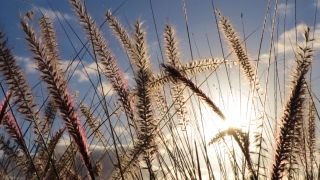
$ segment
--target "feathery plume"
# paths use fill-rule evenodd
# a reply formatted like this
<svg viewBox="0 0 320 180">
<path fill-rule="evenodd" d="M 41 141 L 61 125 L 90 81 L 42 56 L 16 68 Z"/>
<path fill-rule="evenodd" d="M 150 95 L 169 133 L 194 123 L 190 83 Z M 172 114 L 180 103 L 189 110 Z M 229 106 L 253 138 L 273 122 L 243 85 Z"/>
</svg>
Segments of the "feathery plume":
<svg viewBox="0 0 320 180">
<path fill-rule="evenodd" d="M 62 128 L 55 132 L 54 134 L 49 141 L 47 146 L 50 151 L 48 152 L 47 153 L 44 149 L 40 149 L 40 151 L 38 157 L 43 163 L 44 164 L 46 164 L 46 166 L 49 166 L 49 156 L 50 158 L 53 154 L 55 149 L 56 149 L 56 145 L 57 145 L 62 136 L 65 131 L 66 128 Z"/>
<path fill-rule="evenodd" d="M 163 64 L 162 66 L 170 75 L 171 76 L 176 78 L 182 82 L 188 87 L 198 96 L 210 107 L 211 107 L 214 112 L 217 113 L 222 120 L 225 120 L 225 117 L 221 110 L 217 107 L 213 101 L 200 89 L 191 81 L 186 77 L 179 72 L 178 70 L 173 67 L 169 65 L 165 65 Z"/>
<path fill-rule="evenodd" d="M 155 134 L 154 134 L 157 123 L 153 117 L 153 113 L 151 107 L 151 98 L 152 96 L 151 89 L 149 86 L 151 74 L 152 74 L 150 66 L 151 66 L 150 58 L 147 53 L 146 37 L 145 32 L 141 27 L 142 23 L 141 24 L 138 20 L 135 25 L 135 50 L 137 53 L 137 59 L 135 61 L 137 68 L 135 76 L 137 92 L 136 96 L 137 96 L 136 106 L 137 108 L 137 121 L 139 125 L 138 140 L 139 140 L 136 146 L 133 151 L 133 154 L 139 153 L 140 149 L 141 147 L 144 156 L 143 160 L 144 159 L 148 167 L 150 179 L 155 179 L 155 175 L 152 169 L 152 162 L 154 158 L 155 153 L 157 149 L 157 145 L 155 143 Z M 139 150 L 136 151 L 137 147 Z"/>
<path fill-rule="evenodd" d="M 39 118 L 37 109 L 35 110 L 36 106 L 33 95 L 32 96 L 31 90 L 27 83 L 22 71 L 16 62 L 16 58 L 12 55 L 12 50 L 8 48 L 8 39 L 5 39 L 4 35 L 3 30 L 0 30 L 0 70 L 3 74 L 5 80 L 11 93 L 13 98 L 14 98 L 13 103 L 14 106 L 17 106 L 17 111 L 25 116 L 25 120 L 29 121 L 36 122 Z M 17 143 L 27 157 L 31 159 L 30 155 L 27 148 L 24 143 L 24 140 L 19 127 L 15 119 L 10 115 L 6 115 L 8 116 L 4 116 L 4 120 L 3 124 L 6 124 L 6 129 L 11 135 L 15 137 L 15 141 L 19 141 Z M 30 168 L 38 175 L 34 168 L 34 164 L 31 162 Z"/>
<path fill-rule="evenodd" d="M 0 111 L 1 113 L 4 112 L 2 119 L 2 124 L 4 125 L 7 132 L 19 147 L 23 152 L 25 156 L 30 158 L 30 155 L 28 149 L 25 144 L 25 142 L 22 135 L 18 124 L 17 123 L 16 119 L 14 119 L 12 115 L 8 113 L 6 113 L 9 105 L 9 102 L 11 98 L 11 94 L 9 92 L 7 95 L 7 98 L 4 100 L 0 106 Z"/>
<path fill-rule="evenodd" d="M 224 138 L 224 136 L 228 135 L 232 136 L 239 146 L 247 162 L 247 165 L 250 172 L 250 179 L 253 180 L 258 180 L 258 176 L 257 178 L 256 175 L 253 169 L 251 155 L 250 156 L 249 143 L 249 134 L 244 132 L 240 129 L 231 127 L 224 131 L 220 132 L 213 138 L 211 140 L 209 143 L 209 145 L 210 145 L 223 138 Z"/>
<path fill-rule="evenodd" d="M 11 98 L 11 94 L 9 93 L 7 93 L 6 98 L 0 107 L 1 108 L 0 113 L 0 126 L 3 119 L 7 114 L 8 106 L 9 106 L 9 102 Z"/>
<path fill-rule="evenodd" d="M 178 68 L 185 72 L 187 74 L 194 75 L 202 73 L 207 71 L 212 72 L 216 70 L 218 68 L 224 63 L 225 63 L 230 67 L 231 67 L 236 63 L 231 61 L 217 58 L 210 58 L 208 59 L 202 59 L 191 61 L 193 62 L 186 63 L 180 67 L 180 65 Z"/>
<path fill-rule="evenodd" d="M 74 7 L 75 12 L 78 14 L 80 23 L 82 23 L 84 28 L 92 43 L 95 51 L 99 57 L 99 60 L 103 65 L 105 69 L 102 73 L 106 76 L 113 88 L 117 92 L 119 99 L 123 106 L 124 110 L 127 115 L 133 122 L 134 126 L 136 127 L 134 119 L 132 98 L 130 98 L 130 93 L 127 84 L 126 80 L 124 78 L 123 73 L 119 68 L 117 64 L 116 60 L 110 49 L 108 49 L 108 45 L 105 41 L 100 31 L 96 25 L 95 21 L 92 20 L 91 17 L 82 4 L 79 0 L 70 0 L 70 2 Z"/>
<path fill-rule="evenodd" d="M 252 63 L 249 60 L 249 58 L 236 32 L 229 20 L 221 14 L 221 13 L 217 8 L 216 10 L 217 12 L 220 17 L 220 24 L 221 30 L 223 33 L 229 45 L 235 54 L 245 75 L 249 82 L 252 88 L 254 88 L 258 92 L 260 88 L 259 84 L 254 71 L 254 67 Z"/>
<path fill-rule="evenodd" d="M 147 50 L 145 31 L 141 29 L 141 24 L 138 20 L 135 26 L 135 36 L 134 49 L 135 55 L 132 60 L 136 67 L 135 79 L 136 83 L 136 97 L 135 106 L 137 110 L 137 130 L 138 142 L 134 144 L 134 147 L 129 156 L 123 156 L 123 157 L 117 166 L 121 166 L 124 172 L 128 170 L 134 169 L 136 165 L 135 161 L 137 161 L 140 154 L 143 154 L 143 160 L 146 162 L 148 171 L 149 171 L 150 179 L 155 179 L 155 174 L 152 168 L 152 162 L 154 158 L 155 153 L 157 150 L 157 144 L 155 144 L 155 135 L 156 127 L 158 123 L 153 117 L 153 112 L 151 108 L 152 104 L 151 103 L 152 92 L 150 86 L 150 80 L 152 73 L 150 68 L 151 64 Z M 119 172 L 115 172 L 114 178 L 118 178 L 116 177 L 119 176 Z"/>
<path fill-rule="evenodd" d="M 42 79 L 48 84 L 47 86 L 51 98 L 54 102 L 56 107 L 60 108 L 61 115 L 66 125 L 68 131 L 76 143 L 82 159 L 91 179 L 95 179 L 94 176 L 91 163 L 87 141 L 87 137 L 85 136 L 83 128 L 80 124 L 80 120 L 74 108 L 73 103 L 71 96 L 68 92 L 67 87 L 67 82 L 63 79 L 63 74 L 60 70 L 56 68 L 55 64 L 51 58 L 48 58 L 46 48 L 40 42 L 37 38 L 33 30 L 25 21 L 21 20 L 20 22 L 23 29 L 27 36 L 26 39 L 29 43 L 30 49 L 34 54 L 34 58 L 38 65 L 39 69 L 42 73 Z"/>
<path fill-rule="evenodd" d="M 48 135 L 54 122 L 55 117 L 57 112 L 57 108 L 54 105 L 54 103 L 50 98 L 49 101 L 45 109 L 44 115 L 43 119 L 45 119 L 39 123 L 40 127 L 41 128 L 44 135 Z"/>
<path fill-rule="evenodd" d="M 16 121 L 10 114 L 6 114 L 3 118 L 3 122 L 2 123 L 7 131 L 7 132 L 19 147 L 24 153 L 26 156 L 27 158 L 29 153 L 27 148 L 24 143 L 24 140 L 19 127 Z"/>
<path fill-rule="evenodd" d="M 271 175 L 272 180 L 277 180 L 282 178 L 285 172 L 288 168 L 288 162 L 292 162 L 295 161 L 295 152 L 297 149 L 296 144 L 300 144 L 301 140 L 301 136 L 299 132 L 301 132 L 303 116 L 303 107 L 305 99 L 304 97 L 306 90 L 306 81 L 304 76 L 308 71 L 310 67 L 312 60 L 313 54 L 313 50 L 308 46 L 312 39 L 309 39 L 310 28 L 308 26 L 304 33 L 305 43 L 305 47 L 298 46 L 299 48 L 297 53 L 296 60 L 297 66 L 293 75 L 292 88 L 290 96 L 285 106 L 283 116 L 281 120 L 280 134 L 277 140 L 277 145 Z"/>
<path fill-rule="evenodd" d="M 58 45 L 56 41 L 56 34 L 55 30 L 53 26 L 53 23 L 51 19 L 45 16 L 44 16 L 39 19 L 39 22 L 41 30 L 40 38 L 43 40 L 44 40 L 44 47 L 47 51 L 47 55 L 46 53 L 48 59 L 52 59 L 52 62 L 56 65 L 58 64 L 60 60 L 59 55 Z"/>
<path fill-rule="evenodd" d="M 74 170 L 73 166 L 72 168 L 73 161 L 76 156 L 75 156 L 77 151 L 75 147 L 75 144 L 72 140 L 66 150 L 55 164 L 57 170 L 61 179 L 81 179 Z M 45 179 L 49 179 L 53 177 L 54 171 L 54 170 L 55 169 L 51 168 L 47 171 Z"/>
<path fill-rule="evenodd" d="M 48 142 L 47 147 L 49 151 L 48 151 L 42 146 L 40 146 L 40 149 L 36 156 L 34 160 L 36 166 L 39 171 L 40 169 L 39 176 L 42 178 L 46 177 L 46 175 L 48 172 L 48 170 L 57 171 L 57 170 L 56 167 L 56 163 L 53 164 L 52 161 L 53 163 L 52 159 L 54 159 L 54 151 L 56 148 L 56 146 L 61 138 L 65 130 L 65 128 L 61 128 L 54 134 Z M 31 179 L 36 179 L 35 174 L 31 173 L 33 172 L 28 172 L 32 174 L 28 177 Z M 57 172 L 56 173 L 55 175 L 59 176 L 59 173 Z M 54 174 L 51 175 L 54 176 Z"/>
<path fill-rule="evenodd" d="M 170 25 L 166 24 L 164 35 L 166 54 L 168 64 L 174 67 L 182 66 L 181 65 L 181 61 L 179 55 L 177 38 L 176 37 L 174 28 Z M 183 89 L 184 89 L 181 82 L 176 82 L 171 88 L 172 92 L 173 90 L 173 95 L 174 107 L 177 113 L 178 118 L 180 122 L 179 123 L 181 126 L 182 130 L 185 130 L 187 125 L 188 125 L 189 120 L 186 119 L 187 110 L 186 109 L 185 99 L 183 95 Z"/>
<path fill-rule="evenodd" d="M 106 145 L 105 139 L 104 136 L 101 131 L 99 127 L 95 121 L 96 121 L 96 119 L 90 111 L 90 110 L 87 105 L 86 105 L 83 103 L 81 103 L 79 107 L 81 112 L 84 116 L 86 120 L 86 122 L 89 126 L 89 127 L 93 133 L 97 140 L 102 142 L 102 144 Z"/>
<path fill-rule="evenodd" d="M 103 177 L 102 170 L 103 169 L 102 164 L 101 162 L 97 162 L 93 169 L 94 170 L 94 174 L 99 177 Z"/>
<path fill-rule="evenodd" d="M 315 105 L 314 105 L 312 100 L 310 100 L 309 105 L 309 109 L 307 127 L 308 125 L 307 144 L 309 153 L 310 163 L 310 169 L 307 175 L 307 178 L 312 179 L 314 179 L 314 170 L 316 162 L 315 159 L 316 140 L 315 129 Z"/>
<path fill-rule="evenodd" d="M 27 18 L 31 21 L 33 21 L 34 16 L 34 12 L 32 11 L 27 11 L 25 15 L 26 19 Z"/>
<path fill-rule="evenodd" d="M 136 60 L 138 57 L 138 55 L 136 51 L 135 50 L 134 44 L 134 40 L 132 39 L 127 31 L 116 17 L 112 17 L 112 13 L 111 10 L 108 10 L 105 16 L 106 16 L 106 20 L 108 21 L 109 25 L 117 39 L 121 42 L 121 44 L 125 50 L 129 53 L 130 59 L 131 60 Z M 134 63 L 133 61 L 132 63 Z"/>
<path fill-rule="evenodd" d="M 235 62 L 220 59 L 216 58 L 212 59 L 210 58 L 208 59 L 203 59 L 195 60 L 191 62 L 187 62 L 187 63 L 181 65 L 177 65 L 175 68 L 180 72 L 184 74 L 193 75 L 201 74 L 202 73 L 207 71 L 212 72 L 213 72 L 218 68 L 220 67 L 222 63 L 226 63 L 229 67 L 233 66 Z M 150 86 L 152 88 L 163 85 L 170 82 L 175 82 L 175 80 L 165 72 L 164 73 L 163 71 L 158 74 L 153 74 L 153 75 L 150 81 L 151 81 Z"/>
<path fill-rule="evenodd" d="M 27 84 L 25 77 L 20 68 L 16 63 L 16 59 L 13 55 L 11 49 L 8 48 L 8 40 L 3 38 L 5 38 L 2 30 L 0 30 L 0 69 L 5 79 L 9 89 L 14 99 L 13 101 L 13 105 L 17 105 L 17 110 L 26 117 L 25 120 L 30 121 L 34 121 L 38 120 L 38 112 L 39 111 L 35 110 L 36 106 L 30 87 Z"/>
<path fill-rule="evenodd" d="M 165 26 L 164 34 L 164 38 L 166 54 L 167 59 L 168 63 L 169 64 L 174 67 L 176 67 L 182 64 L 180 58 L 180 54 L 178 48 L 178 41 L 176 35 L 175 30 L 171 25 L 167 24 Z"/>
<path fill-rule="evenodd" d="M 13 163 L 15 164 L 15 168 L 20 167 L 18 168 L 22 167 L 22 168 L 27 165 L 27 162 L 25 160 L 26 156 L 25 158 L 24 153 L 20 153 L 19 148 L 18 150 L 16 144 L 11 144 L 10 138 L 4 138 L 6 137 L 5 135 L 1 135 L 0 138 L 0 149 L 3 153 L 3 157 L 7 158 L 5 162 L 3 158 L 3 160 L 1 163 L 3 167 L 6 167 L 5 171 L 6 172 L 1 175 L 5 176 L 2 178 L 8 177 L 10 172 L 9 165 Z"/>
</svg>

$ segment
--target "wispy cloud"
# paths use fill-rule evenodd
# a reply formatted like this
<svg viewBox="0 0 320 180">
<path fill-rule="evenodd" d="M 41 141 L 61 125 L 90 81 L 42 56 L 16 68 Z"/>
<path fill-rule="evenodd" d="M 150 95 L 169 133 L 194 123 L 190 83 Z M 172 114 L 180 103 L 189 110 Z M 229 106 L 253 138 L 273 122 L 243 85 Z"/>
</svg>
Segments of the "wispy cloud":
<svg viewBox="0 0 320 180">
<path fill-rule="evenodd" d="M 66 13 L 59 14 L 61 13 L 59 11 L 55 11 L 41 7 L 40 8 L 40 9 L 42 13 L 53 21 L 55 21 L 57 18 L 62 19 L 63 19 L 63 16 L 66 20 L 70 20 L 75 19 L 72 16 Z"/>
<path fill-rule="evenodd" d="M 23 64 L 25 72 L 28 73 L 36 73 L 37 71 L 37 64 L 30 58 L 29 57 L 15 56 L 18 62 L 21 62 Z"/>
<path fill-rule="evenodd" d="M 129 135 L 128 128 L 129 127 L 120 126 L 116 126 L 114 129 L 115 133 L 119 135 L 123 137 Z"/>
<path fill-rule="evenodd" d="M 101 84 L 98 88 L 98 91 L 102 94 L 106 96 L 111 96 L 114 92 L 114 91 L 110 83 L 106 81 L 103 81 L 102 83 L 102 87 Z"/>
<path fill-rule="evenodd" d="M 259 58 L 261 64 L 262 63 L 268 63 L 269 61 L 269 54 L 265 53 L 263 54 L 261 54 Z M 270 59 L 271 61 L 273 60 L 271 59 Z"/>
<path fill-rule="evenodd" d="M 89 79 L 97 79 L 98 72 L 97 71 L 97 67 L 96 63 L 92 63 L 82 68 L 81 67 L 78 60 L 75 60 L 71 62 L 70 60 L 61 60 L 59 64 L 59 68 L 63 70 L 62 71 L 66 72 L 65 76 L 70 76 L 72 75 L 73 80 L 77 81 L 79 83 L 89 82 Z M 36 65 L 35 61 L 28 57 L 19 56 L 15 56 L 18 62 L 22 67 L 25 71 L 25 72 L 29 74 L 33 74 L 38 72 L 37 67 L 37 63 Z M 113 94 L 114 92 L 112 87 L 110 83 L 106 80 L 102 82 L 102 88 L 99 84 L 98 90 L 100 93 L 109 96 Z M 124 76 L 125 80 L 129 80 L 130 78 L 129 74 L 125 73 Z M 99 67 L 102 67 L 102 64 L 98 64 Z M 69 74 L 72 73 L 74 74 Z"/>
<path fill-rule="evenodd" d="M 85 82 L 90 81 L 88 80 L 96 77 L 93 77 L 98 75 L 97 66 L 97 65 L 94 61 L 94 63 L 89 64 L 84 67 L 80 69 L 78 68 L 75 72 L 74 74 L 78 76 L 78 82 Z M 100 63 L 98 63 L 98 66 L 99 68 L 101 74 L 102 72 L 103 65 Z M 124 76 L 125 80 L 131 79 L 130 78 L 129 74 L 125 73 Z M 77 60 L 77 63 L 73 63 L 73 64 L 77 64 L 78 62 Z"/>
<path fill-rule="evenodd" d="M 70 60 L 64 60 L 60 61 L 60 68 L 64 71 L 68 70 L 67 71 L 73 70 L 78 67 L 77 66 L 79 63 L 79 61 L 75 60 L 71 62 Z"/>
<path fill-rule="evenodd" d="M 84 82 L 89 81 L 89 77 L 90 79 L 92 74 L 93 75 L 97 74 L 97 67 L 96 63 L 91 63 L 80 70 L 76 70 L 74 74 L 78 76 L 79 78 L 78 77 L 78 82 Z M 98 64 L 99 67 L 103 66 L 101 65 L 103 64 Z"/>
<path fill-rule="evenodd" d="M 279 39 L 277 44 L 278 50 L 278 52 L 282 53 L 283 52 L 293 52 L 293 48 L 294 50 L 296 45 L 295 43 L 296 39 L 297 36 L 297 44 L 302 44 L 304 40 L 302 34 L 307 26 L 303 23 L 297 25 L 296 29 L 294 28 L 291 29 L 286 31 L 279 36 Z M 317 37 L 320 37 L 320 24 L 316 25 L 316 26 L 314 34 L 315 40 L 313 43 L 313 46 L 314 50 L 319 50 L 320 48 L 320 39 L 317 39 Z M 296 31 L 297 29 L 297 33 L 296 35 Z M 312 34 L 314 33 L 312 32 L 311 32 Z"/>
<path fill-rule="evenodd" d="M 291 14 L 292 10 L 293 10 L 294 6 L 293 4 L 288 4 L 286 5 L 285 3 L 282 3 L 278 4 L 278 13 L 282 15 L 287 14 L 287 15 Z"/>
</svg>

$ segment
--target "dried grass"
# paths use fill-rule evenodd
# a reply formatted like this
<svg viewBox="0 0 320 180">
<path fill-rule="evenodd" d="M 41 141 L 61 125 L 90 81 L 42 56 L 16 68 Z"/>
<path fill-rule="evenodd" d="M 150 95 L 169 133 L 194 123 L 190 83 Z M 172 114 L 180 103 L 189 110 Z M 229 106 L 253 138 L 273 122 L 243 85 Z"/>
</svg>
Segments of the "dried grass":
<svg viewBox="0 0 320 180">
<path fill-rule="evenodd" d="M 129 84 L 118 64 L 118 60 L 113 54 L 96 22 L 92 18 L 83 3 L 78 0 L 69 0 L 92 48 L 85 48 L 96 64 L 97 82 L 102 90 L 99 94 L 92 78 L 88 76 L 94 91 L 79 100 L 72 96 L 71 85 L 61 67 L 60 49 L 53 21 L 49 18 L 42 15 L 37 22 L 33 20 L 39 18 L 30 10 L 19 21 L 26 36 L 25 39 L 41 74 L 41 83 L 47 84 L 47 91 L 42 91 L 45 97 L 41 107 L 37 102 L 37 94 L 29 85 L 5 37 L 3 28 L 0 32 L 0 70 L 4 82 L 0 84 L 5 98 L 0 107 L 0 127 L 5 131 L 0 137 L 0 179 L 16 179 L 20 177 L 29 179 L 98 179 L 218 179 L 218 175 L 223 179 L 248 179 L 252 180 L 265 179 L 316 179 L 320 176 L 317 151 L 316 134 L 318 114 L 316 96 L 312 94 L 312 87 L 307 76 L 312 64 L 313 54 L 311 31 L 308 26 L 303 33 L 305 40 L 303 45 L 298 45 L 295 51 L 295 61 L 297 65 L 292 74 L 290 92 L 284 107 L 279 129 L 277 120 L 266 109 L 266 102 L 262 102 L 259 91 L 262 85 L 258 83 L 259 69 L 253 65 L 238 34 L 230 21 L 217 10 L 220 20 L 219 27 L 237 60 L 239 69 L 232 60 L 221 58 L 202 58 L 188 62 L 182 60 L 176 31 L 170 23 L 165 25 L 163 38 L 166 62 L 161 64 L 160 73 L 153 69 L 152 60 L 147 43 L 146 31 L 139 19 L 134 25 L 133 32 L 129 32 L 109 9 L 105 16 L 111 30 L 127 54 L 133 73 L 133 83 Z M 227 109 L 222 94 L 228 92 L 221 89 L 220 81 L 223 63 L 241 72 L 249 84 L 249 93 L 239 91 L 240 97 L 246 96 L 248 106 L 252 104 L 256 121 L 251 121 L 251 117 L 247 116 L 250 122 L 246 128 L 230 127 L 215 130 L 208 123 L 219 124 L 228 122 L 230 113 Z M 117 96 L 105 96 L 102 80 L 105 76 Z M 183 7 L 187 29 L 188 25 L 186 6 L 183 0 Z M 212 80 L 219 85 L 216 92 L 212 87 Z M 268 104 L 274 107 L 279 106 L 276 100 Z M 243 84 L 242 77 L 232 77 Z M 206 113 L 210 114 L 208 122 L 204 122 Z M 40 32 L 33 30 L 35 25 L 39 25 Z M 231 95 L 234 99 L 233 90 L 229 81 Z M 214 72 L 217 79 L 209 78 Z M 55 126 L 60 122 L 64 122 L 60 127 Z M 206 82 L 208 89 L 202 87 Z M 209 127 L 211 132 L 204 133 Z M 275 79 L 280 77 L 275 72 Z M 78 115 L 78 111 L 82 113 L 82 117 Z"/>
</svg>

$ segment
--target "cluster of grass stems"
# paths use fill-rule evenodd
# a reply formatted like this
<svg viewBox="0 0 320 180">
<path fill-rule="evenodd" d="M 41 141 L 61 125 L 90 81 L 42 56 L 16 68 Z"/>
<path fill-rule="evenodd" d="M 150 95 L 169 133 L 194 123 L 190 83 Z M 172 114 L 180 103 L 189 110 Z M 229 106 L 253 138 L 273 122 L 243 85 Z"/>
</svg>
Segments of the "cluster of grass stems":
<svg viewBox="0 0 320 180">
<path fill-rule="evenodd" d="M 228 120 L 224 111 L 201 85 L 207 81 L 199 82 L 198 76 L 217 73 L 218 69 L 227 69 L 232 62 L 217 58 L 202 59 L 185 62 L 181 60 L 176 33 L 172 25 L 166 23 L 163 35 L 163 40 L 166 62 L 160 64 L 160 72 L 153 70 L 146 40 L 146 32 L 139 20 L 133 25 L 132 32 L 128 32 L 110 10 L 106 12 L 105 19 L 127 54 L 132 69 L 134 84 L 129 86 L 126 78 L 101 31 L 80 0 L 69 0 L 87 37 L 87 42 L 82 40 L 84 49 L 92 58 L 96 64 L 98 84 L 91 82 L 94 96 L 90 106 L 86 102 L 87 96 L 80 100 L 68 87 L 70 78 L 66 72 L 62 70 L 58 44 L 52 20 L 44 16 L 36 21 L 31 10 L 20 18 L 20 24 L 25 34 L 25 40 L 41 75 L 41 83 L 46 85 L 47 93 L 42 104 L 37 104 L 35 95 L 8 44 L 8 40 L 2 28 L 0 32 L 0 57 L 1 85 L 4 98 L 0 107 L 0 121 L 2 132 L 0 139 L 0 148 L 2 155 L 0 162 L 0 179 L 153 179 L 248 179 L 252 180 L 265 179 L 319 179 L 320 171 L 316 151 L 315 121 L 318 114 L 307 75 L 312 63 L 313 55 L 311 31 L 307 26 L 303 33 L 305 43 L 295 46 L 295 67 L 292 71 L 290 88 L 283 106 L 282 118 L 271 118 L 266 110 L 267 87 L 261 87 L 258 75 L 258 63 L 254 64 L 248 54 L 242 41 L 229 20 L 216 10 L 220 31 L 239 65 L 242 85 L 249 87 L 250 102 L 255 106 L 260 118 L 255 121 L 257 129 L 230 127 L 216 132 L 214 138 L 204 134 L 202 118 L 195 112 L 203 112 L 207 109 L 215 114 L 209 120 L 217 124 Z M 101 82 L 104 77 L 111 84 L 115 97 L 106 96 Z M 101 151 L 98 157 L 92 155 L 97 148 Z M 62 146 L 61 143 L 67 136 L 70 140 Z M 39 33 L 33 29 L 38 24 Z M 55 124 L 62 123 L 58 129 Z M 115 103 L 110 103 L 111 98 Z M 194 112 L 189 112 L 192 107 Z M 111 165 L 106 167 L 102 164 Z M 268 70 L 271 65 L 269 61 Z"/>
</svg>

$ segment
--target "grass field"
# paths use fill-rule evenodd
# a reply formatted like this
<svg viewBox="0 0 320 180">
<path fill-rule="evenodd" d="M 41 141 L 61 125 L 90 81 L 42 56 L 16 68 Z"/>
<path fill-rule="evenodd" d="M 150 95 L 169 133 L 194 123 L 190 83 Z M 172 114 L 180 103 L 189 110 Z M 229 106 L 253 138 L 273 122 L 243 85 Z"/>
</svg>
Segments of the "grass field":
<svg viewBox="0 0 320 180">
<path fill-rule="evenodd" d="M 183 21 L 175 25 L 167 18 L 163 24 L 158 24 L 161 15 L 155 14 L 162 5 L 150 0 L 145 2 L 152 13 L 146 18 L 152 22 L 143 22 L 143 15 L 137 20 L 120 13 L 127 0 L 114 9 L 105 9 L 98 22 L 90 14 L 98 14 L 91 5 L 78 0 L 69 0 L 70 12 L 63 14 L 58 10 L 41 8 L 36 2 L 19 1 L 32 7 L 29 11 L 18 11 L 18 17 L 13 19 L 21 32 L 14 38 L 7 18 L 0 18 L 0 47 L 1 95 L 2 103 L 0 107 L 0 179 L 175 179 L 247 179 L 251 180 L 266 179 L 302 179 L 311 180 L 320 178 L 320 168 L 318 151 L 319 99 L 317 51 L 320 47 L 320 27 L 317 22 L 317 2 L 306 3 L 313 11 L 297 11 L 297 5 L 305 2 L 269 1 L 266 5 L 260 24 L 252 25 L 257 19 L 242 14 L 235 22 L 211 0 L 209 4 L 211 26 L 201 25 L 202 20 L 195 21 L 193 15 L 197 8 L 188 6 L 191 2 L 182 0 L 179 11 Z M 309 18 L 308 22 L 297 22 L 299 14 Z"/>
</svg>

